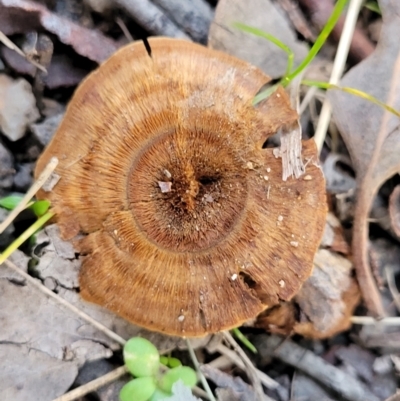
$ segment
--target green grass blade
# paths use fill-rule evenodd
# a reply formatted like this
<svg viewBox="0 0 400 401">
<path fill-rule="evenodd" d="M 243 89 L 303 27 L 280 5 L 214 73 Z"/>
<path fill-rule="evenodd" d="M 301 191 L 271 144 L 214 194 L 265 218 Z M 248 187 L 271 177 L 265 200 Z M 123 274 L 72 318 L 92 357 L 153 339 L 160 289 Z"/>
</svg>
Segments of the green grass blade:
<svg viewBox="0 0 400 401">
<path fill-rule="evenodd" d="M 305 69 L 308 65 L 315 57 L 327 39 L 337 22 L 342 12 L 342 11 L 348 0 L 338 0 L 334 7 L 332 13 L 318 37 L 310 50 L 307 55 L 298 67 L 291 73 L 286 77 L 285 82 L 281 82 L 283 86 L 287 86 L 287 84 Z"/>
<path fill-rule="evenodd" d="M 257 354 L 257 350 L 255 346 L 244 336 L 238 328 L 233 328 L 235 329 L 232 329 L 233 334 L 238 338 L 238 340 L 242 342 L 249 350 L 255 354 Z"/>
<path fill-rule="evenodd" d="M 52 212 L 49 212 L 41 217 L 26 230 L 15 240 L 8 246 L 0 256 L 0 265 L 21 245 L 38 230 L 49 220 L 56 214 Z"/>
<path fill-rule="evenodd" d="M 274 44 L 282 50 L 287 53 L 288 57 L 288 61 L 286 70 L 285 75 L 286 77 L 291 71 L 293 66 L 294 58 L 294 53 L 289 47 L 274 36 L 260 29 L 242 23 L 236 22 L 238 23 L 234 23 L 234 26 L 243 31 L 268 40 L 269 41 Z"/>
<path fill-rule="evenodd" d="M 369 94 L 354 88 L 348 87 L 343 87 L 325 82 L 305 80 L 301 83 L 308 86 L 315 86 L 322 89 L 330 89 L 339 90 L 353 95 L 367 100 L 379 106 L 397 116 L 400 117 L 400 112 Z"/>
</svg>

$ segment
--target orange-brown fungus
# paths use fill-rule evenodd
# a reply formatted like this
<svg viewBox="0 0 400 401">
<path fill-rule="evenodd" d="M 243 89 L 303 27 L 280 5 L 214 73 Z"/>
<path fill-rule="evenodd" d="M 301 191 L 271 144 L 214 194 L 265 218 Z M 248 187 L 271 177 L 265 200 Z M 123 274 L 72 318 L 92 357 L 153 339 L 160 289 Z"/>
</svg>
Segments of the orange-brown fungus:
<svg viewBox="0 0 400 401">
<path fill-rule="evenodd" d="M 37 173 L 41 171 L 53 155 L 60 159 L 56 172 L 62 178 L 51 192 L 39 194 L 51 200 L 64 239 L 69 239 L 79 234 L 86 234 L 77 241 L 78 251 L 85 255 L 80 276 L 81 293 L 84 299 L 103 305 L 132 322 L 152 330 L 180 336 L 199 336 L 237 326 L 278 302 L 292 297 L 311 273 L 313 257 L 323 231 L 326 205 L 323 176 L 317 164 L 317 155 L 313 141 L 303 143 L 303 156 L 307 166 L 307 179 L 282 181 L 281 159 L 274 158 L 271 149 L 263 149 L 262 144 L 283 125 L 293 123 L 298 116 L 290 107 L 288 98 L 282 87 L 256 108 L 251 105 L 256 92 L 270 79 L 261 70 L 233 57 L 186 41 L 159 38 L 150 40 L 151 57 L 142 42 L 136 42 L 120 50 L 85 80 L 75 93 L 59 130 L 38 162 Z"/>
</svg>

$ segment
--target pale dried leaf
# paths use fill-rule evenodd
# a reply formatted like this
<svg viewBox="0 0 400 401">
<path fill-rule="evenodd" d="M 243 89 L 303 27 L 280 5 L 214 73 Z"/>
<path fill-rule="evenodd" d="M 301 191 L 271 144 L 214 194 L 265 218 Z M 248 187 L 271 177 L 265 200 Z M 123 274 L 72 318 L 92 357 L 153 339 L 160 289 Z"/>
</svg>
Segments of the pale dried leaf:
<svg viewBox="0 0 400 401">
<path fill-rule="evenodd" d="M 243 23 L 260 29 L 274 36 L 291 48 L 295 55 L 294 65 L 300 63 L 307 53 L 307 46 L 297 40 L 294 32 L 289 22 L 276 6 L 269 0 L 250 0 L 246 1 L 238 0 L 220 0 L 216 9 L 215 17 L 210 29 L 208 43 L 212 48 L 223 51 L 247 61 L 260 68 L 266 73 L 273 78 L 281 77 L 285 72 L 287 64 L 287 55 L 284 51 L 265 39 L 243 32 L 233 26 L 235 22 Z"/>
<path fill-rule="evenodd" d="M 29 344 L 20 344 L 4 343 L 0 345 L 0 399 L 5 401 L 9 400 L 16 401 L 36 400 L 45 401 L 50 401 L 65 393 L 72 384 L 78 372 L 78 363 L 75 361 L 67 362 L 57 358 L 52 357 L 45 352 L 41 351 L 29 346 Z"/>
<path fill-rule="evenodd" d="M 332 91 L 329 95 L 332 102 L 334 119 L 343 137 L 351 156 L 356 173 L 358 190 L 354 224 L 353 247 L 354 260 L 361 289 L 367 306 L 371 312 L 382 317 L 385 313 L 381 298 L 369 266 L 368 253 L 368 218 L 374 196 L 382 184 L 389 178 L 400 171 L 400 122 L 399 118 L 371 102 L 339 91 Z M 370 94 L 396 109 L 400 109 L 400 43 L 397 39 L 400 35 L 400 2 L 389 0 L 382 0 L 380 4 L 384 22 L 379 43 L 373 54 L 353 68 L 345 75 L 341 82 L 341 86 L 349 86 Z"/>
</svg>

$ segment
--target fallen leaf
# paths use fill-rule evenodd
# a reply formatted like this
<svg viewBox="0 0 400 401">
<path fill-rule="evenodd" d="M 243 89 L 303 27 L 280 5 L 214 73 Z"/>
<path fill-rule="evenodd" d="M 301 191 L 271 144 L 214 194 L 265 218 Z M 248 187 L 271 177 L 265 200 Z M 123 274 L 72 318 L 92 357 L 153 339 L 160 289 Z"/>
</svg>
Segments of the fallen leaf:
<svg viewBox="0 0 400 401">
<path fill-rule="evenodd" d="M 113 40 L 105 36 L 99 30 L 85 28 L 65 18 L 63 18 L 52 12 L 42 5 L 35 2 L 24 0 L 0 0 L 0 26 L 3 33 L 7 35 L 41 30 L 42 28 L 56 35 L 62 43 L 72 46 L 77 53 L 90 59 L 98 63 L 102 62 L 118 49 L 119 45 Z"/>
<path fill-rule="evenodd" d="M 328 95 L 332 103 L 334 119 L 340 131 L 350 153 L 356 173 L 358 189 L 354 223 L 353 242 L 353 255 L 358 278 L 364 299 L 369 310 L 376 316 L 383 316 L 385 312 L 380 295 L 370 269 L 368 258 L 368 219 L 373 199 L 379 188 L 385 181 L 400 170 L 400 139 L 399 118 L 387 112 L 380 107 L 367 100 L 338 91 L 331 91 Z M 349 86 L 370 94 L 396 109 L 400 109 L 400 43 L 397 39 L 400 35 L 400 2 L 389 0 L 381 0 L 380 5 L 384 20 L 380 40 L 374 53 L 349 71 L 341 81 L 341 86 Z"/>
<path fill-rule="evenodd" d="M 211 25 L 208 39 L 208 43 L 212 48 L 223 51 L 256 65 L 273 78 L 281 77 L 285 72 L 287 65 L 287 54 L 274 44 L 267 40 L 242 31 L 232 25 L 239 22 L 262 30 L 272 35 L 288 46 L 295 53 L 294 65 L 299 64 L 308 52 L 307 46 L 297 40 L 296 36 L 288 20 L 270 0 L 249 0 L 245 1 L 239 0 L 220 0 L 217 6 L 214 20 Z"/>
<path fill-rule="evenodd" d="M 23 401 L 30 400 L 50 401 L 65 393 L 72 384 L 78 372 L 78 363 L 73 361 L 67 362 L 60 359 L 52 357 L 45 352 L 36 349 L 27 344 L 22 344 L 2 343 L 0 346 L 0 359 L 2 362 L 0 366 L 0 398 L 3 400 Z"/>
</svg>

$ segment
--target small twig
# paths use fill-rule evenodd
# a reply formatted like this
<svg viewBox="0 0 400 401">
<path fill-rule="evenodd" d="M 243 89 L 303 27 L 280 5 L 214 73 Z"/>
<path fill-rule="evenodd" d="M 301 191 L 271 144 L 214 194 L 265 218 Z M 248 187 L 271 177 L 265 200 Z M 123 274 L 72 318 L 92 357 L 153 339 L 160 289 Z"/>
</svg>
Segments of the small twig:
<svg viewBox="0 0 400 401">
<path fill-rule="evenodd" d="M 224 338 L 232 347 L 238 354 L 244 363 L 248 370 L 248 375 L 251 380 L 256 394 L 259 400 L 264 400 L 265 396 L 260 380 L 257 374 L 256 369 L 252 362 L 230 333 L 227 331 L 222 332 Z"/>
<path fill-rule="evenodd" d="M 39 290 L 55 300 L 62 305 L 96 328 L 102 332 L 110 338 L 118 343 L 123 346 L 127 341 L 120 336 L 79 309 L 43 285 L 42 283 L 25 272 L 9 260 L 5 260 L 5 264 L 10 268 L 22 276 L 22 277 Z"/>
<path fill-rule="evenodd" d="M 216 400 L 208 383 L 205 377 L 200 368 L 200 365 L 198 361 L 192 346 L 189 339 L 186 339 L 186 342 L 189 354 L 195 367 L 197 372 L 200 377 L 200 380 L 207 394 L 210 401 L 216 401 Z"/>
<path fill-rule="evenodd" d="M 47 74 L 47 72 L 46 68 L 34 60 L 30 57 L 29 57 L 17 46 L 2 32 L 0 30 L 0 42 L 1 42 L 10 49 L 13 50 L 21 56 L 23 57 L 29 62 L 37 68 L 41 70 L 43 72 Z"/>
<path fill-rule="evenodd" d="M 216 346 L 215 350 L 226 357 L 240 369 L 246 372 L 246 367 L 243 361 L 237 354 L 237 353 L 220 343 Z M 267 388 L 271 389 L 275 389 L 281 385 L 263 372 L 257 369 L 255 369 L 258 377 L 263 385 Z"/>
<path fill-rule="evenodd" d="M 134 40 L 133 36 L 132 36 L 123 20 L 119 17 L 117 17 L 115 21 L 118 25 L 126 38 L 129 42 L 133 42 Z"/>
<path fill-rule="evenodd" d="M 36 193 L 43 185 L 50 176 L 55 169 L 58 163 L 58 159 L 55 157 L 53 157 L 38 178 L 27 192 L 18 205 L 12 210 L 4 221 L 0 225 L 0 234 L 6 229 L 20 212 L 25 209 L 25 208 L 28 203 Z"/>
<path fill-rule="evenodd" d="M 373 317 L 369 316 L 352 316 L 350 321 L 354 324 L 367 325 L 375 325 L 396 326 L 400 326 L 400 317 L 389 317 L 383 318 L 378 320 Z"/>
<path fill-rule="evenodd" d="M 116 0 L 117 4 L 126 10 L 135 21 L 151 33 L 155 35 L 159 35 L 190 40 L 190 37 L 183 32 L 174 22 L 169 19 L 161 9 L 148 0 L 137 0 L 133 1 L 129 0 Z"/>
<path fill-rule="evenodd" d="M 125 366 L 122 366 L 106 374 L 101 377 L 91 381 L 75 389 L 70 391 L 59 397 L 52 401 L 73 401 L 110 383 L 124 376 L 128 372 Z"/>
<path fill-rule="evenodd" d="M 339 43 L 329 83 L 332 84 L 337 85 L 341 76 L 342 76 L 349 51 L 351 42 L 354 32 L 360 8 L 363 0 L 351 0 L 344 25 L 343 31 Z M 321 151 L 326 135 L 331 116 L 331 105 L 327 98 L 325 98 L 321 111 L 317 129 L 314 137 L 318 150 Z"/>
</svg>

